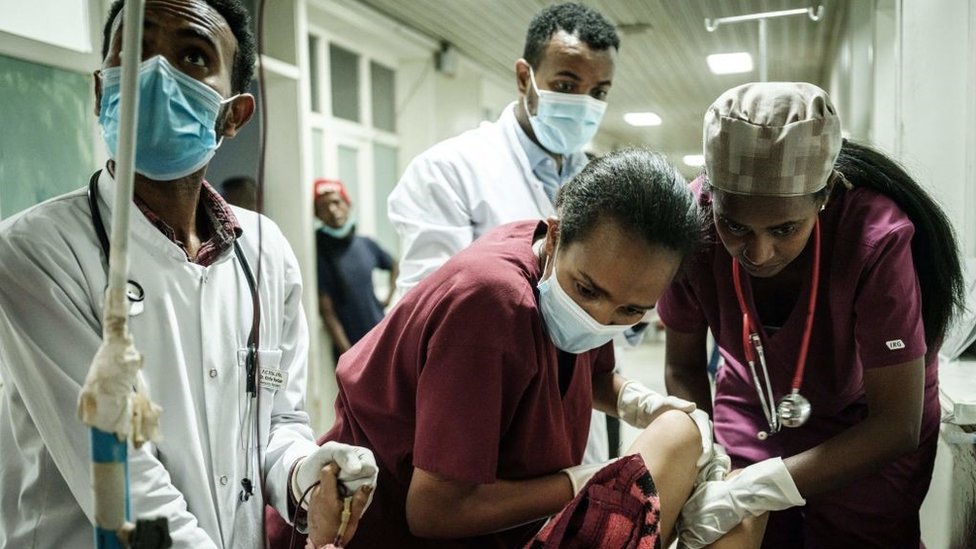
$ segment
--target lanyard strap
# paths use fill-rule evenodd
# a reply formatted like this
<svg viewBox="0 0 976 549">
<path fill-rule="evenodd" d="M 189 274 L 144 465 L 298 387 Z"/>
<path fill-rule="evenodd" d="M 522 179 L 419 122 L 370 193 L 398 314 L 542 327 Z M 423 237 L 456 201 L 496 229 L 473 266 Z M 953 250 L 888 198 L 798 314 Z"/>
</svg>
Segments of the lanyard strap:
<svg viewBox="0 0 976 549">
<path fill-rule="evenodd" d="M 812 331 L 812 327 L 818 292 L 820 268 L 821 236 L 819 218 L 816 219 L 814 230 L 814 252 L 810 292 L 806 314 L 804 332 L 802 337 L 791 387 L 793 393 L 797 393 L 801 387 Z M 746 304 L 742 287 L 739 262 L 733 257 L 732 264 L 733 283 L 738 303 L 743 316 L 743 325 L 742 329 L 743 349 L 747 361 L 755 361 L 753 350 L 752 335 L 759 340 L 759 331 L 749 313 L 748 305 Z"/>
</svg>

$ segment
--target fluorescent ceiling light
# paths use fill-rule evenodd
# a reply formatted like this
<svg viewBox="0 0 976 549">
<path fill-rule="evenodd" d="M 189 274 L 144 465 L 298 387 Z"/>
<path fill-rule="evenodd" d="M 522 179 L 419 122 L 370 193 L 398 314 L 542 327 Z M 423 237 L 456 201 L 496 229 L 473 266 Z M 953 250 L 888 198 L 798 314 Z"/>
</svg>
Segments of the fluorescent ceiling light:
<svg viewBox="0 0 976 549">
<path fill-rule="evenodd" d="M 738 52 L 734 53 L 714 54 L 706 56 L 707 63 L 712 73 L 717 74 L 733 74 L 749 72 L 753 70 L 753 63 L 751 55 L 746 52 Z"/>
<path fill-rule="evenodd" d="M 683 156 L 683 163 L 690 167 L 700 167 L 704 165 L 704 156 L 700 154 L 694 154 L 692 155 L 687 155 Z"/>
<path fill-rule="evenodd" d="M 624 114 L 624 121 L 633 126 L 658 126 L 662 124 L 662 120 L 660 116 L 652 112 L 632 112 Z"/>
</svg>

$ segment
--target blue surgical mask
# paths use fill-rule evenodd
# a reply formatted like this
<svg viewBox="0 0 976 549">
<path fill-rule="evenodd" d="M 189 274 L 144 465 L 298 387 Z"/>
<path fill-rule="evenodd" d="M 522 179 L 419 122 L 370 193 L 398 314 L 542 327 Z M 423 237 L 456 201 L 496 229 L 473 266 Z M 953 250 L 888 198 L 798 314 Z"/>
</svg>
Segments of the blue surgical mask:
<svg viewBox="0 0 976 549">
<path fill-rule="evenodd" d="M 336 227 L 332 227 L 324 223 L 319 227 L 319 230 L 332 237 L 338 239 L 346 238 L 352 231 L 355 225 L 355 221 L 351 215 L 350 215 L 346 222 L 341 226 L 337 228 Z"/>
<path fill-rule="evenodd" d="M 175 68 L 163 56 L 156 56 L 140 63 L 138 79 L 139 91 L 137 137 L 135 156 L 135 171 L 153 180 L 164 181 L 179 179 L 200 170 L 210 161 L 219 145 L 216 135 L 215 124 L 222 105 L 235 97 L 223 100 L 218 92 Z M 103 136 L 111 158 L 116 159 L 119 135 L 121 66 L 101 70 L 102 88 L 99 118 Z"/>
<path fill-rule="evenodd" d="M 628 329 L 631 325 L 605 325 L 598 322 L 573 300 L 563 289 L 556 278 L 555 265 L 551 275 L 537 284 L 540 308 L 548 334 L 557 348 L 568 353 L 577 354 L 600 347 Z M 544 272 L 548 265 L 548 260 Z"/>
<path fill-rule="evenodd" d="M 530 65 L 530 77 L 533 89 L 538 97 L 537 111 L 535 115 L 529 114 L 529 121 L 540 144 L 550 152 L 562 155 L 570 154 L 581 150 L 595 135 L 602 120 L 607 104 L 588 95 L 563 93 L 546 90 L 539 90 L 536 84 L 533 70 Z M 524 95 L 523 101 L 527 115 L 529 112 Z"/>
</svg>

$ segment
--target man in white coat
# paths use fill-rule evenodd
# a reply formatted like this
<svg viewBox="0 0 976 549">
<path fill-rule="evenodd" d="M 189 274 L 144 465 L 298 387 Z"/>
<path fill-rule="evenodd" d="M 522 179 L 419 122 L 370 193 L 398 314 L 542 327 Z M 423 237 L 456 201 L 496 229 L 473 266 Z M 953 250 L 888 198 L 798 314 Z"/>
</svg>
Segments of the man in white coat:
<svg viewBox="0 0 976 549">
<path fill-rule="evenodd" d="M 506 108 L 498 120 L 434 145 L 411 162 L 387 201 L 389 218 L 398 231 L 404 249 L 396 291 L 401 295 L 484 233 L 501 224 L 528 219 L 544 219 L 555 214 L 554 199 L 559 187 L 581 171 L 588 161 L 582 150 L 595 134 L 602 119 L 614 74 L 619 38 L 612 24 L 597 11 L 577 3 L 551 5 L 537 13 L 529 25 L 523 55 L 515 64 L 518 99 Z M 609 456 L 605 414 L 594 411 L 585 462 L 601 462 Z"/>
<path fill-rule="evenodd" d="M 130 331 L 144 358 L 142 376 L 154 401 L 162 406 L 159 440 L 128 451 L 129 492 L 132 518 L 165 517 L 175 548 L 262 548 L 264 501 L 289 518 L 307 508 L 299 496 L 311 494 L 313 503 L 323 501 L 317 490 L 309 491 L 330 461 L 340 465 L 339 480 L 356 493 L 349 533 L 368 502 L 364 487 L 375 483 L 376 465 L 369 450 L 335 444 L 315 445 L 304 406 L 308 333 L 301 303 L 301 276 L 294 253 L 275 224 L 256 213 L 228 206 L 202 178 L 221 137 L 233 137 L 254 112 L 254 98 L 245 92 L 252 77 L 255 54 L 247 11 L 238 0 L 150 0 L 146 3 L 137 139 L 129 276 L 138 299 L 129 305 Z M 115 184 L 115 161 L 111 160 L 79 190 L 41 204 L 0 223 L 0 375 L 5 381 L 0 407 L 0 547 L 81 548 L 93 546 L 89 430 L 76 416 L 79 391 L 100 341 L 109 242 L 96 229 L 109 232 Z M 96 111 L 110 156 L 114 160 L 118 144 L 122 0 L 111 6 L 104 36 L 102 69 L 95 73 Z M 335 538 L 334 506 L 314 503 L 308 521 L 328 528 L 311 532 L 322 544 Z M 246 373 L 257 358 L 251 392 Z M 255 416 L 246 412 L 257 402 Z"/>
</svg>

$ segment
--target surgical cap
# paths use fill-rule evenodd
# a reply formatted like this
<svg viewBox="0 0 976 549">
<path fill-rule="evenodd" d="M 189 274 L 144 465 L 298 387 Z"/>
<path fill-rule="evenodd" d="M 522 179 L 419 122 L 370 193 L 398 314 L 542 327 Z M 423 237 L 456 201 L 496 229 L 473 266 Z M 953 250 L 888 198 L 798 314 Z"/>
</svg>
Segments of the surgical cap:
<svg viewBox="0 0 976 549">
<path fill-rule="evenodd" d="M 815 85 L 798 82 L 747 83 L 726 91 L 708 109 L 704 118 L 703 144 L 707 176 L 711 186 L 735 194 L 775 196 L 797 196 L 811 194 L 824 188 L 832 172 L 842 141 L 839 117 L 826 92 Z"/>
<path fill-rule="evenodd" d="M 342 200 L 348 205 L 351 205 L 351 200 L 344 184 L 340 180 L 332 179 L 316 179 L 313 184 L 313 200 L 326 193 L 331 192 L 337 192 Z"/>
</svg>

